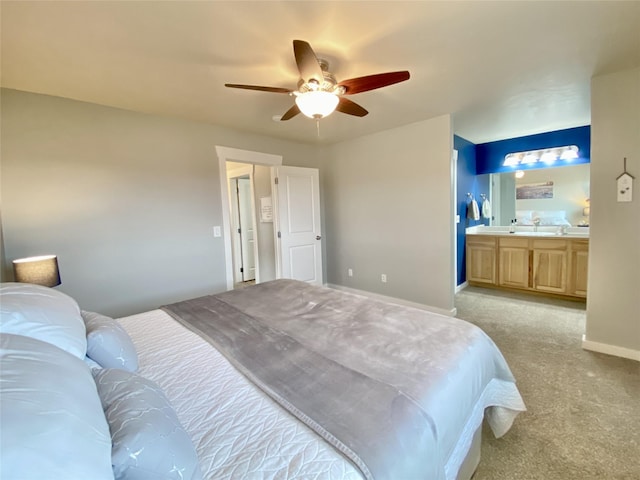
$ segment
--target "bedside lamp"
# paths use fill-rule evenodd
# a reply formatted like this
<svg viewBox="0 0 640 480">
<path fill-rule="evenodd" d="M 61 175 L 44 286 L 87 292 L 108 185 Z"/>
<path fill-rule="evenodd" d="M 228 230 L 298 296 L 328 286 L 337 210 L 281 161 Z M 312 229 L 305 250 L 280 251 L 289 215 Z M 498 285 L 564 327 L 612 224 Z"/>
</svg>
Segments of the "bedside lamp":
<svg viewBox="0 0 640 480">
<path fill-rule="evenodd" d="M 53 287 L 61 284 L 61 282 L 56 255 L 44 255 L 13 260 L 14 277 L 16 282 L 37 284 L 49 287 Z"/>
</svg>

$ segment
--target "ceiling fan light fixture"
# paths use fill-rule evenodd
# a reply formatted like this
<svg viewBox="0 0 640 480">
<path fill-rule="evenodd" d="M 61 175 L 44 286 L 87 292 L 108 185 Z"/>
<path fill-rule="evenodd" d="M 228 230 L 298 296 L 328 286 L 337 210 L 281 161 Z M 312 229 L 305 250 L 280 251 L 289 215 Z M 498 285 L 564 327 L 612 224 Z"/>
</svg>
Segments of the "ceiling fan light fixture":
<svg viewBox="0 0 640 480">
<path fill-rule="evenodd" d="M 317 119 L 323 118 L 331 114 L 336 108 L 339 102 L 338 96 L 333 93 L 324 91 L 309 91 L 296 95 L 295 102 L 302 113 L 307 117 Z"/>
</svg>

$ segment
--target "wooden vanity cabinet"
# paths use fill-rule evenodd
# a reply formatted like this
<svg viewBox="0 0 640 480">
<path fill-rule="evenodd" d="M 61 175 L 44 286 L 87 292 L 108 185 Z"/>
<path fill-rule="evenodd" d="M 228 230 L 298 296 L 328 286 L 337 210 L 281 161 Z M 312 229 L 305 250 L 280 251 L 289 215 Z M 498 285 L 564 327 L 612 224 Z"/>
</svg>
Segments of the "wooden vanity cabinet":
<svg viewBox="0 0 640 480">
<path fill-rule="evenodd" d="M 569 269 L 570 273 L 569 280 L 569 294 L 572 295 L 586 298 L 587 292 L 588 262 L 589 241 L 581 239 L 575 240 L 575 239 L 571 241 L 571 252 L 569 260 Z"/>
<path fill-rule="evenodd" d="M 496 237 L 492 236 L 475 236 L 472 238 L 467 237 L 466 248 L 467 281 L 479 284 L 496 284 Z"/>
<path fill-rule="evenodd" d="M 587 298 L 588 239 L 571 238 L 495 235 L 467 235 L 467 280 L 471 285 L 504 287 L 572 297 Z"/>
<path fill-rule="evenodd" d="M 531 239 L 532 249 L 532 288 L 538 291 L 560 294 L 566 294 L 567 292 L 568 244 L 567 240 Z"/>
<path fill-rule="evenodd" d="M 520 288 L 528 288 L 530 285 L 530 275 L 529 240 L 525 238 L 498 237 L 499 271 L 498 284 L 502 286 Z"/>
</svg>

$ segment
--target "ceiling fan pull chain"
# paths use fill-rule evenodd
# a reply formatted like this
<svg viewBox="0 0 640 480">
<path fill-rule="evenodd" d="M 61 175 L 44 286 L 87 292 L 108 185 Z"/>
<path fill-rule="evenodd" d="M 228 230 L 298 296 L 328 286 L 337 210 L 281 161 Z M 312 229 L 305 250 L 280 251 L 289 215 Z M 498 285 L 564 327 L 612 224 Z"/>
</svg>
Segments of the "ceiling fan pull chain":
<svg viewBox="0 0 640 480">
<path fill-rule="evenodd" d="M 317 137 L 320 138 L 320 120 L 318 119 L 316 119 L 317 133 Z"/>
</svg>

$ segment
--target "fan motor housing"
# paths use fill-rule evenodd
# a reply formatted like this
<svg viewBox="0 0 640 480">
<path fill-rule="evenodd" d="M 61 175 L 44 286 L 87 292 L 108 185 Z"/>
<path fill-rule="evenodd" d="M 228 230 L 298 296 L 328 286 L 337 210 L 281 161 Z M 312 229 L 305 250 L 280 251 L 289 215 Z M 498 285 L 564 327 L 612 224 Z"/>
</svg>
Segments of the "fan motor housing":
<svg viewBox="0 0 640 480">
<path fill-rule="evenodd" d="M 337 95 L 341 95 L 345 93 L 345 88 L 337 85 L 337 81 L 333 73 L 328 71 L 329 63 L 323 59 L 318 59 L 323 75 L 323 82 L 318 86 L 313 82 L 304 82 L 301 78 L 298 83 L 298 93 L 304 93 L 319 90 L 333 93 Z"/>
</svg>

